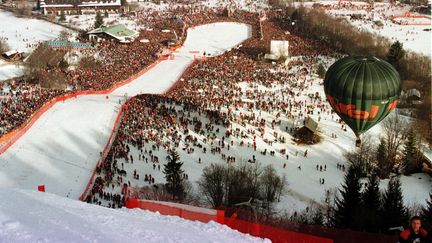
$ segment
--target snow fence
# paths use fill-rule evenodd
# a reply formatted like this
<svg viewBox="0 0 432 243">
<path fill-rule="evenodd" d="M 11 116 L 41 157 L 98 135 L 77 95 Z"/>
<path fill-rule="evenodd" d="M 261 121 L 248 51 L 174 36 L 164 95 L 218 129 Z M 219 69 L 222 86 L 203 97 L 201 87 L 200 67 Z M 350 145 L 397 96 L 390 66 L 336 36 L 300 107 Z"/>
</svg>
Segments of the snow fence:
<svg viewBox="0 0 432 243">
<path fill-rule="evenodd" d="M 225 217 L 225 212 L 221 210 L 202 208 L 188 205 L 169 202 L 144 200 L 141 200 L 130 198 L 126 201 L 126 207 L 130 209 L 134 208 L 138 208 L 155 212 L 157 212 L 163 215 L 176 216 L 186 219 L 199 221 L 207 224 L 210 221 L 214 221 L 226 225 L 231 228 L 250 235 L 262 238 L 267 238 L 276 243 L 283 242 L 310 243 L 333 243 L 332 239 L 290 231 L 275 227 L 238 219 L 237 216 Z"/>
</svg>

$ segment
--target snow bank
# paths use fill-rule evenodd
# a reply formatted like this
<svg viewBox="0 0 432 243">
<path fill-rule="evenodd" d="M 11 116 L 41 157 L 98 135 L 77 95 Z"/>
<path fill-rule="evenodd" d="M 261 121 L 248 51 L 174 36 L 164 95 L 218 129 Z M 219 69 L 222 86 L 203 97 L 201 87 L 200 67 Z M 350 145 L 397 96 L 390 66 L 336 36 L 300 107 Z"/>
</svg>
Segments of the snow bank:
<svg viewBox="0 0 432 243">
<path fill-rule="evenodd" d="M 137 209 L 133 210 L 127 209 L 111 209 L 68 199 L 51 194 L 20 190 L 10 190 L 0 189 L 0 238 L 2 242 L 137 242 L 266 242 L 266 240 L 246 235 L 214 222 L 204 223 L 189 221 L 177 217 L 165 216 L 150 212 Z"/>
</svg>

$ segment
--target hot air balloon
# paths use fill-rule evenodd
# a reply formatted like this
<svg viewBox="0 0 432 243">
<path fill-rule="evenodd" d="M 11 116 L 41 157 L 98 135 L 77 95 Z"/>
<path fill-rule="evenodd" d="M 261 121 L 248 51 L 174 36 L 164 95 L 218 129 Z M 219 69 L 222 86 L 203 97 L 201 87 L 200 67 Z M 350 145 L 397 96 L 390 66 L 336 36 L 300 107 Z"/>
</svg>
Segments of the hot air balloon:
<svg viewBox="0 0 432 243">
<path fill-rule="evenodd" d="M 384 119 L 396 106 L 401 92 L 401 82 L 399 74 L 392 65 L 376 57 L 364 56 L 348 56 L 337 61 L 330 67 L 326 73 L 324 81 L 324 86 L 326 97 L 333 109 L 340 117 L 353 131 L 357 137 L 357 145 L 360 145 L 360 135 L 362 134 Z"/>
</svg>

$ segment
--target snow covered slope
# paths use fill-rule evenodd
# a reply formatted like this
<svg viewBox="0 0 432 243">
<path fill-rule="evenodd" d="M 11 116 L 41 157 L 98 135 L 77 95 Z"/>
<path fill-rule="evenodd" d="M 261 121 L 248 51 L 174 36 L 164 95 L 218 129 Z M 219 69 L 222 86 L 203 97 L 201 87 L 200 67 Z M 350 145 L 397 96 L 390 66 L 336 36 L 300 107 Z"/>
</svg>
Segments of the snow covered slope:
<svg viewBox="0 0 432 243">
<path fill-rule="evenodd" d="M 23 74 L 23 71 L 21 67 L 17 65 L 8 63 L 0 59 L 0 81 L 1 81 L 5 80 L 24 75 Z"/>
<path fill-rule="evenodd" d="M 29 18 L 17 18 L 11 13 L 0 9 L 0 21 L 1 25 L 0 32 L 0 38 L 7 38 L 6 42 L 11 49 L 18 49 L 22 50 L 26 52 L 35 47 L 31 45 L 39 43 L 39 42 L 54 39 L 58 37 L 60 32 L 66 28 L 53 24 L 49 22 L 37 19 Z"/>
<path fill-rule="evenodd" d="M 188 36 L 183 47 L 175 55 L 175 59 L 163 61 L 147 72 L 130 83 L 115 90 L 106 99 L 106 95 L 88 95 L 64 101 L 55 105 L 41 116 L 28 131 L 12 146 L 0 156 L 0 187 L 11 187 L 29 189 L 36 189 L 38 184 L 45 184 L 48 191 L 60 195 L 78 199 L 90 178 L 102 151 L 108 139 L 120 106 L 119 101 L 124 101 L 124 95 L 133 96 L 143 93 L 160 94 L 167 90 L 176 82 L 188 65 L 192 63 L 195 52 L 204 52 L 215 55 L 234 47 L 251 36 L 250 26 L 236 23 L 219 23 L 207 25 L 188 31 Z"/>
<path fill-rule="evenodd" d="M 130 242 L 255 242 L 265 242 L 266 240 L 246 235 L 214 222 L 206 223 L 194 222 L 171 216 L 162 216 L 156 213 L 135 209 L 112 209 L 88 204 L 57 196 L 52 194 L 33 191 L 0 189 L 0 242 Z"/>
</svg>

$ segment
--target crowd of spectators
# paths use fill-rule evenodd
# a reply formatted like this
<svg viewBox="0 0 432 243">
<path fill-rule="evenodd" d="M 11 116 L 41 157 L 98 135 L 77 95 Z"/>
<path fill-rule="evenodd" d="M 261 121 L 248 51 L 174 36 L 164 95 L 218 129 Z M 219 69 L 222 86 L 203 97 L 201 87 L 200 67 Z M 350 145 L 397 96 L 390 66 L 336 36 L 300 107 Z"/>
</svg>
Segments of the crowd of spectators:
<svg viewBox="0 0 432 243">
<path fill-rule="evenodd" d="M 127 186 L 131 186 L 130 170 L 124 174 L 119 168 L 119 163 L 128 163 L 135 160 L 139 163 L 152 163 L 154 168 L 160 166 L 161 160 L 154 155 L 160 150 L 168 151 L 172 149 L 181 150 L 198 158 L 196 163 L 207 163 L 200 158 L 207 153 L 213 155 L 228 163 L 244 162 L 256 163 L 259 156 L 252 155 L 256 151 L 263 156 L 274 156 L 279 152 L 288 161 L 289 151 L 272 149 L 272 144 L 286 144 L 294 131 L 308 115 L 319 114 L 340 123 L 343 130 L 343 124 L 331 111 L 330 107 L 318 93 L 310 93 L 310 87 L 318 81 L 314 76 L 320 63 L 328 64 L 332 57 L 340 56 L 324 44 L 288 34 L 288 30 L 278 22 L 284 17 L 273 13 L 267 15 L 268 21 L 264 21 L 263 39 L 260 34 L 258 23 L 253 21 L 249 14 L 238 13 L 238 21 L 250 23 L 254 28 L 253 37 L 243 43 L 242 47 L 234 49 L 222 55 L 199 61 L 187 69 L 171 91 L 165 95 L 140 95 L 129 100 L 115 140 L 111 149 L 102 164 L 97 170 L 98 178 L 89 197 L 89 201 L 103 199 L 97 195 L 109 192 L 121 193 L 125 191 L 121 182 L 128 179 Z M 269 51 L 270 40 L 283 38 L 290 41 L 289 52 L 296 56 L 285 66 L 280 63 L 273 63 L 264 60 L 261 54 Z M 239 157 L 229 149 L 234 146 L 252 150 L 249 157 Z M 134 174 L 132 186 L 142 185 L 144 178 L 138 179 Z M 257 141 L 267 143 L 268 148 L 257 151 Z M 307 154 L 307 151 L 290 151 L 297 155 Z M 300 122 L 288 125 L 287 120 Z M 206 17 L 209 23 L 215 19 Z M 281 168 L 286 168 L 286 164 L 281 164 Z M 200 19 L 201 24 L 207 22 Z M 320 179 L 321 185 L 324 178 Z"/>
<path fill-rule="evenodd" d="M 2 136 L 16 127 L 22 125 L 31 116 L 44 104 L 57 96 L 65 93 L 64 91 L 58 90 L 49 90 L 40 88 L 40 86 L 32 84 L 26 84 L 18 82 L 14 82 L 6 86 L 0 87 L 0 137 Z"/>
</svg>

